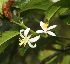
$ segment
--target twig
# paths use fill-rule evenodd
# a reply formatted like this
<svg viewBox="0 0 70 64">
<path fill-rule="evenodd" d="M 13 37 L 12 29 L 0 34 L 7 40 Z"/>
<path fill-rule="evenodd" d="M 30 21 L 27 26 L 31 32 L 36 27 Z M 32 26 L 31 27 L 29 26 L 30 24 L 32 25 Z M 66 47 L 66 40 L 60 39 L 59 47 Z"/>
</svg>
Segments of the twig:
<svg viewBox="0 0 70 64">
<path fill-rule="evenodd" d="M 23 24 L 25 23 L 21 24 L 20 24 L 14 21 L 10 21 L 13 22 L 15 24 L 16 24 L 26 29 L 27 28 L 29 28 Z M 29 31 L 35 35 L 37 34 L 32 30 Z"/>
<path fill-rule="evenodd" d="M 70 40 L 70 38 L 58 36 L 56 37 L 59 38 Z"/>
<path fill-rule="evenodd" d="M 54 57 L 60 54 L 61 53 L 66 52 L 64 51 L 70 50 L 70 46 L 67 46 L 67 47 L 54 53 L 55 54 L 51 55 L 48 57 L 42 60 L 39 64 L 44 64 L 48 61 L 52 59 Z"/>
</svg>

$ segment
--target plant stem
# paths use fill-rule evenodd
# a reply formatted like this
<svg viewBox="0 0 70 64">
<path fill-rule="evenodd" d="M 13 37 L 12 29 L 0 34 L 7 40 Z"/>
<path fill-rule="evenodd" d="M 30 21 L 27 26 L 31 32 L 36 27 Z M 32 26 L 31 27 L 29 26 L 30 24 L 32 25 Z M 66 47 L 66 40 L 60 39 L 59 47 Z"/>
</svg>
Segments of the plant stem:
<svg viewBox="0 0 70 64">
<path fill-rule="evenodd" d="M 63 49 L 58 51 L 46 58 L 42 60 L 39 64 L 44 64 L 50 60 L 54 57 L 66 51 L 70 50 L 70 46 L 68 46 Z"/>
<path fill-rule="evenodd" d="M 24 28 L 24 29 L 29 28 L 23 24 L 25 23 L 21 24 L 20 24 L 14 21 L 11 21 L 14 23 Z M 32 30 L 29 31 L 34 35 L 36 35 L 36 33 Z"/>
</svg>

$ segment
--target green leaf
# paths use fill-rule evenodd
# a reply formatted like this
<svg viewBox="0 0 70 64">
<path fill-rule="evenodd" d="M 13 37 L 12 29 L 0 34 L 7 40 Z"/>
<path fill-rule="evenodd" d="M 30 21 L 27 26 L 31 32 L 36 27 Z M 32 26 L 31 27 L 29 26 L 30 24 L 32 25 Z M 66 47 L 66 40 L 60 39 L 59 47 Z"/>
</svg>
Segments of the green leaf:
<svg viewBox="0 0 70 64">
<path fill-rule="evenodd" d="M 66 2 L 66 0 L 57 2 L 57 4 L 52 2 L 50 0 L 32 0 L 26 3 L 24 1 L 22 1 L 15 4 L 15 6 L 19 7 L 21 9 L 21 12 L 25 11 L 30 9 L 40 9 L 43 10 L 47 12 L 45 13 L 45 18 L 49 20 L 56 14 L 57 15 L 58 14 L 58 16 L 64 13 L 64 12 L 68 10 L 68 8 L 65 8 L 63 7 L 64 3 L 66 4 L 65 2 Z M 57 5 L 58 4 L 58 5 Z"/>
<path fill-rule="evenodd" d="M 60 0 L 59 2 L 55 3 L 56 6 L 60 6 L 65 8 L 69 8 L 70 6 L 70 0 Z"/>
<path fill-rule="evenodd" d="M 51 6 L 50 8 L 46 13 L 46 19 L 50 20 L 50 19 L 60 8 L 60 6 Z"/>
<path fill-rule="evenodd" d="M 2 33 L 2 36 L 0 38 L 0 45 L 1 45 L 5 42 L 17 35 L 20 33 L 17 31 L 4 31 L 6 32 Z"/>
<path fill-rule="evenodd" d="M 9 45 L 9 42 L 6 42 L 0 46 L 0 53 L 2 53 L 5 48 Z"/>
<path fill-rule="evenodd" d="M 70 64 L 70 55 L 65 55 L 61 64 Z"/>
<path fill-rule="evenodd" d="M 2 32 L 2 37 L 0 37 L 0 54 L 9 44 L 8 40 L 18 35 L 20 33 L 17 31 L 7 31 L 3 33 Z"/>
<path fill-rule="evenodd" d="M 55 17 L 58 17 L 67 11 L 69 8 L 61 8 L 56 12 Z"/>
<path fill-rule="evenodd" d="M 63 21 L 67 23 L 69 26 L 70 24 L 70 16 L 68 16 L 68 17 L 63 19 Z"/>
<path fill-rule="evenodd" d="M 15 6 L 19 7 L 21 9 L 21 13 L 22 12 L 26 10 L 33 9 L 38 9 L 47 10 L 52 4 L 53 3 L 48 0 L 33 0 L 29 1 L 28 3 L 26 3 L 23 1 L 20 2 L 15 4 Z"/>
</svg>

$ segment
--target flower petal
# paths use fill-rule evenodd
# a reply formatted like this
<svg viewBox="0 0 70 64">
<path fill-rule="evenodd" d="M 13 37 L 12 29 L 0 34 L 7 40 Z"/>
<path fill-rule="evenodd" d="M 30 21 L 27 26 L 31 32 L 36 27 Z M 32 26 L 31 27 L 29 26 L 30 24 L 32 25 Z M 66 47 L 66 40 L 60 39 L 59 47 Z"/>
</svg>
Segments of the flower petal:
<svg viewBox="0 0 70 64">
<path fill-rule="evenodd" d="M 49 30 L 54 28 L 58 25 L 54 25 L 49 27 L 46 29 Z"/>
<path fill-rule="evenodd" d="M 40 36 L 40 35 L 33 38 L 29 39 L 29 42 L 32 42 L 30 43 L 35 42 L 40 38 Z"/>
<path fill-rule="evenodd" d="M 53 32 L 49 31 L 47 31 L 48 34 L 54 36 L 56 36 Z"/>
<path fill-rule="evenodd" d="M 23 39 L 24 37 L 24 35 L 23 37 L 22 32 L 24 32 L 24 29 L 20 30 L 20 35 Z"/>
<path fill-rule="evenodd" d="M 44 23 L 41 21 L 40 24 L 41 28 L 45 31 L 47 31 L 47 28 L 48 24 Z"/>
<path fill-rule="evenodd" d="M 41 30 L 37 30 L 36 33 L 43 33 L 45 31 Z"/>
<path fill-rule="evenodd" d="M 24 36 L 26 36 L 26 38 L 29 32 L 30 28 L 27 28 L 24 32 Z"/>
<path fill-rule="evenodd" d="M 44 24 L 41 20 L 40 22 L 40 26 L 42 26 Z"/>
<path fill-rule="evenodd" d="M 31 48 L 35 48 L 36 46 L 36 42 L 35 45 L 32 45 L 29 41 L 28 43 Z"/>
</svg>

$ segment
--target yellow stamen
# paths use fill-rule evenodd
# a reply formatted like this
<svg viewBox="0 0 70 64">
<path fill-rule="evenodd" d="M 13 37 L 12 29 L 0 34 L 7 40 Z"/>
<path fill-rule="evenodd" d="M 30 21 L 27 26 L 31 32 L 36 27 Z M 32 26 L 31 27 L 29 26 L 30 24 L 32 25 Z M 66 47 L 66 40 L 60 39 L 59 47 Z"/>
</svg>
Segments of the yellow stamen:
<svg viewBox="0 0 70 64">
<path fill-rule="evenodd" d="M 44 22 L 43 27 L 48 27 L 48 25 L 49 24 L 45 23 Z"/>
<path fill-rule="evenodd" d="M 28 38 L 27 37 L 23 39 L 19 39 L 20 43 L 18 44 L 21 46 L 23 44 L 25 48 Z"/>
<path fill-rule="evenodd" d="M 31 36 L 30 34 L 28 37 L 24 37 L 22 40 L 22 38 L 20 39 L 19 37 L 19 43 L 20 41 L 19 45 L 21 46 L 23 44 L 25 48 L 26 44 Z"/>
<path fill-rule="evenodd" d="M 20 47 L 23 43 L 23 39 L 19 39 L 20 43 L 19 42 Z"/>
</svg>

